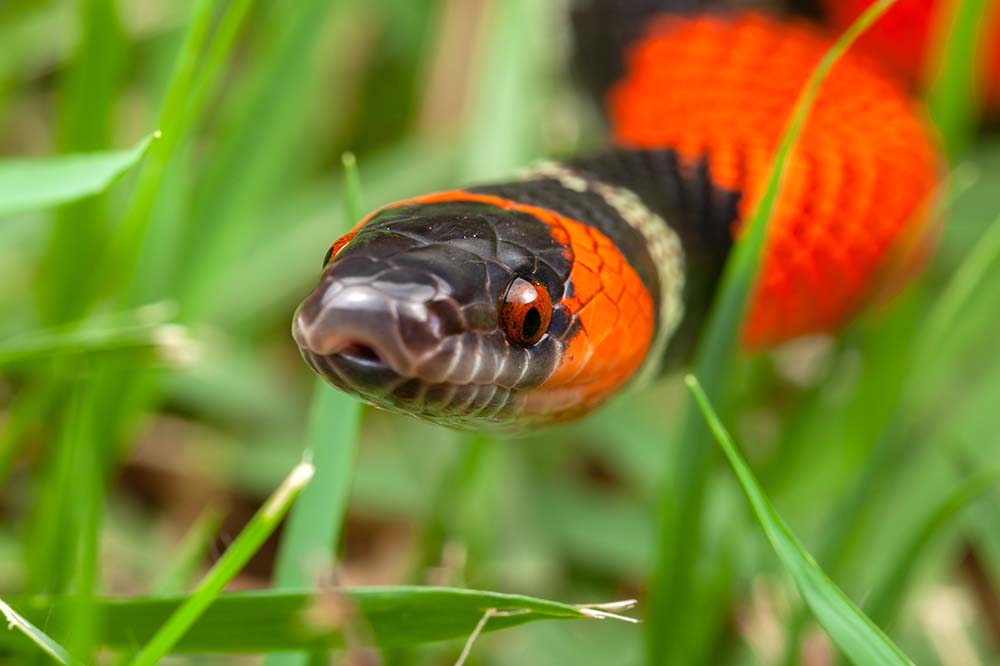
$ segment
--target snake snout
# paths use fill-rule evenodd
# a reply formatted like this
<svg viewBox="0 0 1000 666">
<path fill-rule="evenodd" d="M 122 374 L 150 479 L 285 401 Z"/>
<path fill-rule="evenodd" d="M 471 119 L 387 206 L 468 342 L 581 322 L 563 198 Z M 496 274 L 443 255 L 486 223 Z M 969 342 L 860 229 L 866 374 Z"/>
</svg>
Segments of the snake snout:
<svg viewBox="0 0 1000 666">
<path fill-rule="evenodd" d="M 293 323 L 293 336 L 306 359 L 315 367 L 317 358 L 334 367 L 338 373 L 355 382 L 377 375 L 380 381 L 389 373 L 400 377 L 414 377 L 420 361 L 437 348 L 441 341 L 442 327 L 440 318 L 424 299 L 423 289 L 416 285 L 407 291 L 403 285 L 337 279 L 323 282 L 299 307 Z"/>
</svg>

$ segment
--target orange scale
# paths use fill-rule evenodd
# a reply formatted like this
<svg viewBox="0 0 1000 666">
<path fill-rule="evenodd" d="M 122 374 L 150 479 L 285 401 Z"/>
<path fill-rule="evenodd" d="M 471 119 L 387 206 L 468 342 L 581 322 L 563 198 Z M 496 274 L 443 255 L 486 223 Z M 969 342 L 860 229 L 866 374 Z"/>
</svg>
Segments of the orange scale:
<svg viewBox="0 0 1000 666">
<path fill-rule="evenodd" d="M 577 260 L 573 266 L 571 277 L 571 282 L 575 298 L 584 306 L 590 302 L 594 297 L 598 293 L 603 289 L 601 275 L 585 264 Z"/>
<path fill-rule="evenodd" d="M 816 314 L 821 306 L 825 290 L 830 281 L 823 280 L 812 257 L 800 253 L 792 259 L 788 270 L 790 275 L 795 276 L 789 281 L 792 288 L 788 298 L 798 304 L 793 308 L 795 312 L 800 313 L 807 319 Z"/>
<path fill-rule="evenodd" d="M 593 356 L 594 348 L 590 341 L 586 330 L 581 328 L 572 339 L 564 351 L 561 363 L 553 377 L 549 379 L 547 383 L 553 383 L 553 378 L 559 377 L 559 384 L 566 384 L 576 381 L 587 368 Z"/>
<path fill-rule="evenodd" d="M 620 302 L 620 310 L 622 318 L 629 321 L 633 320 L 640 315 L 640 307 L 638 299 L 630 294 L 628 298 Z"/>
<path fill-rule="evenodd" d="M 549 227 L 550 234 L 557 243 L 568 246 L 570 243 L 570 237 L 567 231 L 563 228 L 561 224 L 551 224 Z"/>
<path fill-rule="evenodd" d="M 584 254 L 589 253 L 597 257 L 601 267 L 605 266 L 610 256 L 618 253 L 617 247 L 599 231 L 596 229 L 588 227 L 588 232 L 592 242 L 592 248 L 588 248 L 584 250 Z"/>
<path fill-rule="evenodd" d="M 616 250 L 615 252 L 607 253 L 603 256 L 606 266 L 611 270 L 618 273 L 621 273 L 623 268 L 624 260 Z"/>
<path fill-rule="evenodd" d="M 605 264 L 601 254 L 594 248 L 587 248 L 574 244 L 574 250 L 575 262 L 583 265 L 589 268 L 595 272 L 599 272 Z"/>
<path fill-rule="evenodd" d="M 864 266 L 872 263 L 865 255 L 860 244 L 856 244 L 849 247 L 837 246 L 825 248 L 826 252 L 825 259 L 829 265 L 834 266 L 839 274 L 843 276 L 853 288 L 861 287 L 862 276 L 858 266 Z"/>
<path fill-rule="evenodd" d="M 609 270 L 602 273 L 603 288 L 610 298 L 616 301 L 620 299 L 625 290 L 625 283 L 618 271 Z"/>
<path fill-rule="evenodd" d="M 580 225 L 573 228 L 571 235 L 574 248 L 577 252 L 586 249 L 592 253 L 597 251 L 597 246 L 593 238 L 589 232 L 589 227 L 584 225 Z"/>
<path fill-rule="evenodd" d="M 610 240 L 601 232 L 595 228 L 590 226 L 585 226 L 583 230 L 591 239 L 596 246 L 599 247 L 603 246 L 614 247 Z"/>
</svg>

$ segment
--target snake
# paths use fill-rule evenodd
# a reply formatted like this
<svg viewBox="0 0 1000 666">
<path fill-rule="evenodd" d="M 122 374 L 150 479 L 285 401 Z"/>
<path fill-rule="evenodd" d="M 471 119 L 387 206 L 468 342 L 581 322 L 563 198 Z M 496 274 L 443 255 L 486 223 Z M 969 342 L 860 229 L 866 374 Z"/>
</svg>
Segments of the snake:
<svg viewBox="0 0 1000 666">
<path fill-rule="evenodd" d="M 517 431 L 580 418 L 631 386 L 641 386 L 688 361 L 706 322 L 728 257 L 764 192 L 774 156 L 805 83 L 837 35 L 804 18 L 756 10 L 683 8 L 668 0 L 580 0 L 570 10 L 579 78 L 601 103 L 610 136 L 608 147 L 585 155 L 535 164 L 500 182 L 454 188 L 401 200 L 373 211 L 327 249 L 318 283 L 297 308 L 291 329 L 304 361 L 328 383 L 377 407 L 459 429 Z M 787 163 L 738 339 L 746 351 L 767 350 L 804 335 L 836 333 L 867 309 L 899 292 L 923 266 L 941 226 L 934 199 L 942 178 L 943 159 L 935 132 L 906 84 L 870 54 L 850 49 L 826 77 Z"/>
</svg>

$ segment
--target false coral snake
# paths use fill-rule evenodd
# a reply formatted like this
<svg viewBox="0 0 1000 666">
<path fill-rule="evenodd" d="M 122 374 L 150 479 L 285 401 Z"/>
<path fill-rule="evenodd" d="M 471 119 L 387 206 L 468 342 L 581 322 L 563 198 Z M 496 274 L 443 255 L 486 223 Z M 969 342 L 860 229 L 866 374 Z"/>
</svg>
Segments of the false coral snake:
<svg viewBox="0 0 1000 666">
<path fill-rule="evenodd" d="M 761 13 L 671 13 L 656 10 L 664 2 L 583 1 L 573 15 L 583 75 L 603 98 L 616 147 L 606 152 L 570 161 L 542 164 L 506 182 L 436 193 L 394 203 L 372 213 L 328 250 L 319 284 L 297 310 L 293 333 L 306 361 L 330 383 L 378 406 L 458 427 L 525 427 L 579 416 L 595 408 L 635 378 L 656 372 L 665 359 L 683 359 L 698 333 L 736 233 L 755 204 L 794 103 L 807 77 L 831 44 L 828 36 L 803 20 L 778 19 Z M 806 333 L 835 330 L 914 273 L 933 236 L 931 201 L 940 173 L 940 159 L 931 133 L 904 87 L 865 56 L 848 52 L 828 77 L 789 164 L 741 337 L 745 346 L 760 349 Z"/>
</svg>

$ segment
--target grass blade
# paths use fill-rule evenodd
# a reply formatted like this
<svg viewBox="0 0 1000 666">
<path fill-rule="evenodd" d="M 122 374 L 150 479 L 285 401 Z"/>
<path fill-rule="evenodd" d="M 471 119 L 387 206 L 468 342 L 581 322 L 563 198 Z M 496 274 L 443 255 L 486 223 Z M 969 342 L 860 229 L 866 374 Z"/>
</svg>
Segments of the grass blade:
<svg viewBox="0 0 1000 666">
<path fill-rule="evenodd" d="M 150 158 L 139 172 L 135 191 L 128 208 L 112 239 L 109 258 L 104 273 L 108 285 L 123 290 L 131 280 L 150 221 L 162 180 L 170 161 L 181 144 L 190 119 L 186 112 L 193 86 L 201 52 L 208 37 L 214 3 L 212 0 L 199 0 L 193 5 L 189 26 L 179 52 L 159 117 L 162 138 L 150 153 Z"/>
<path fill-rule="evenodd" d="M 889 568 L 890 573 L 881 583 L 878 589 L 866 606 L 873 621 L 884 625 L 891 621 L 902 598 L 910 575 L 919 561 L 920 556 L 928 545 L 970 504 L 996 485 L 1000 477 L 1000 471 L 996 470 L 989 471 L 972 476 L 959 485 L 955 490 L 943 499 L 925 519 L 909 543 L 905 544 L 900 550 L 895 564 Z"/>
<path fill-rule="evenodd" d="M 274 40 L 261 50 L 259 59 L 253 65 L 253 74 L 238 111 L 218 137 L 218 145 L 210 162 L 203 171 L 195 196 L 195 203 L 181 242 L 182 263 L 177 277 L 179 299 L 186 317 L 205 317 L 213 294 L 206 286 L 206 278 L 216 265 L 233 261 L 232 249 L 247 232 L 248 217 L 252 219 L 257 206 L 271 204 L 262 194 L 272 193 L 283 172 L 297 164 L 295 149 L 310 139 L 303 130 L 306 125 L 290 122 L 307 103 L 309 89 L 321 84 L 313 75 L 312 60 L 324 27 L 337 17 L 350 14 L 356 7 L 357 0 L 310 0 L 297 3 L 294 13 L 275 10 L 270 30 Z M 335 44 L 350 45 L 350 31 L 340 36 L 327 35 Z M 240 178 L 232 179 L 232 173 L 240 173 Z"/>
<path fill-rule="evenodd" d="M 159 134 L 155 133 L 145 137 L 132 147 L 126 150 L 71 154 L 39 158 L 28 158 L 0 161 L 0 216 L 42 209 L 77 200 L 100 193 L 122 174 L 139 161 Z"/>
<path fill-rule="evenodd" d="M 276 564 L 275 587 L 288 589 L 317 584 L 324 573 L 333 574 L 341 527 L 347 503 L 361 414 L 361 402 L 317 380 L 314 388 L 307 434 L 307 454 L 315 466 L 317 480 L 303 495 L 291 514 L 283 536 Z M 346 152 L 342 157 L 345 174 L 345 205 L 346 227 L 362 217 L 363 199 L 355 156 Z M 271 666 L 307 663 L 306 655 L 271 655 L 267 661 Z"/>
<path fill-rule="evenodd" d="M 934 50 L 933 77 L 928 97 L 928 106 L 950 156 L 960 153 L 967 145 L 971 137 L 977 120 L 980 103 L 976 89 L 978 76 L 987 59 L 983 46 L 985 27 L 992 24 L 989 20 L 991 0 L 960 0 L 956 2 L 942 3 L 938 12 L 937 40 L 938 48 Z"/>
<path fill-rule="evenodd" d="M 316 480 L 303 495 L 290 516 L 283 535 L 276 564 L 274 586 L 280 590 L 315 585 L 322 577 L 333 573 L 341 526 L 346 508 L 360 420 L 361 405 L 356 399 L 317 380 L 313 395 L 307 436 L 308 452 L 316 469 Z M 305 658 L 294 655 L 276 655 L 267 660 L 269 664 L 304 663 Z"/>
<path fill-rule="evenodd" d="M 290 651 L 316 651 L 340 647 L 344 643 L 342 605 L 349 605 L 371 629 L 371 635 L 380 647 L 387 648 L 450 640 L 465 640 L 490 608 L 498 612 L 484 628 L 485 633 L 545 620 L 590 619 L 594 620 L 619 619 L 614 613 L 629 607 L 631 603 L 572 605 L 538 598 L 494 592 L 438 587 L 393 586 L 389 587 L 339 588 L 315 592 L 271 590 L 227 593 L 214 598 L 174 646 L 174 653 L 252 653 Z M 97 609 L 104 632 L 98 643 L 108 650 L 129 650 L 139 641 L 148 641 L 158 628 L 193 597 L 183 596 L 99 600 Z M 71 600 L 33 597 L 13 604 L 30 620 L 59 622 Z M 0 647 L 6 647 L 11 639 L 0 633 Z"/>
<path fill-rule="evenodd" d="M 344 172 L 344 196 L 345 230 L 353 227 L 364 215 L 364 198 L 355 154 L 347 152 L 342 155 L 341 159 Z"/>
<path fill-rule="evenodd" d="M 310 463 L 302 463 L 296 467 L 251 520 L 233 543 L 208 573 L 195 592 L 176 609 L 151 637 L 132 663 L 136 666 L 152 666 L 169 653 L 177 643 L 219 595 L 232 578 L 237 574 L 273 531 L 299 494 L 312 478 L 314 470 Z"/>
<path fill-rule="evenodd" d="M 723 273 L 718 294 L 696 352 L 694 363 L 695 372 L 704 382 L 707 395 L 724 405 L 724 386 L 767 235 L 768 224 L 777 202 L 785 172 L 796 143 L 826 77 L 840 58 L 861 34 L 894 4 L 895 0 L 879 0 L 863 13 L 832 46 L 815 68 L 798 99 L 778 148 L 760 200 L 747 220 L 744 234 L 735 245 Z M 648 632 L 649 663 L 658 665 L 670 661 L 688 661 L 686 638 L 693 634 L 683 628 L 687 617 L 682 609 L 687 609 L 700 540 L 702 506 L 711 461 L 709 435 L 696 408 L 689 402 L 681 424 L 676 460 L 671 461 L 674 484 L 665 484 L 660 504 L 661 512 L 658 561 L 653 575 L 652 594 Z"/>
<path fill-rule="evenodd" d="M 168 594 L 181 592 L 187 589 L 191 582 L 195 580 L 200 564 L 212 546 L 213 540 L 222 524 L 223 514 L 218 509 L 210 507 L 200 515 L 184 537 L 169 566 L 158 574 L 150 586 L 151 593 L 160 594 Z"/>
<path fill-rule="evenodd" d="M 729 462 L 761 527 L 803 598 L 832 640 L 854 663 L 876 666 L 883 665 L 912 666 L 912 662 L 901 651 L 826 575 L 788 527 L 767 498 L 712 406 L 694 375 L 687 375 L 686 382 L 708 426 Z"/>
<path fill-rule="evenodd" d="M 947 341 L 947 336 L 963 309 L 973 302 L 984 283 L 994 277 L 993 271 L 1000 257 L 1000 217 L 997 217 L 973 248 L 935 301 L 922 326 L 916 352 L 919 363 L 932 361 L 941 348 Z"/>
<path fill-rule="evenodd" d="M 77 663 L 64 648 L 19 614 L 8 604 L 0 600 L 0 611 L 3 615 L 10 630 L 17 629 L 40 648 L 44 652 L 53 658 L 57 662 L 66 666 Z"/>
<path fill-rule="evenodd" d="M 138 323 L 103 327 L 91 327 L 76 329 L 59 328 L 39 330 L 7 340 L 0 341 L 0 368 L 7 368 L 40 362 L 47 362 L 56 356 L 105 353 L 152 351 L 160 354 L 165 358 L 179 359 L 190 355 L 194 348 L 186 328 L 176 324 L 153 324 Z"/>
<path fill-rule="evenodd" d="M 535 158 L 542 143 L 538 127 L 532 115 L 521 111 L 524 105 L 541 98 L 547 84 L 546 75 L 552 68 L 547 51 L 537 47 L 545 43 L 554 18 L 551 3 L 541 3 L 528 0 L 510 0 L 505 2 L 487 5 L 489 31 L 484 38 L 483 48 L 471 83 L 470 110 L 463 144 L 470 149 L 465 152 L 461 171 L 463 178 L 473 181 L 499 177 Z M 509 48 L 516 42 L 518 49 Z"/>
</svg>

